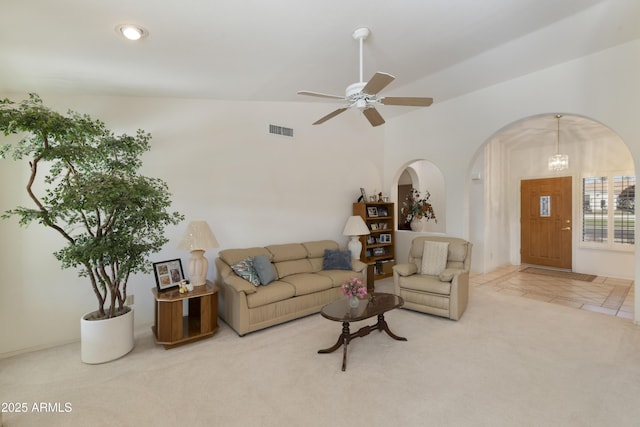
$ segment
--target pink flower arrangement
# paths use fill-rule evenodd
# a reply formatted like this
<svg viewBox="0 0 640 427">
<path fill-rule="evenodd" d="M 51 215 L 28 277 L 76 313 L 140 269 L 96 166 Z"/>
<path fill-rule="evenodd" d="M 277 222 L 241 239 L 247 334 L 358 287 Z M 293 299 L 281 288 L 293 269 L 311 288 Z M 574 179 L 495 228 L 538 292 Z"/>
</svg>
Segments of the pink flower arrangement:
<svg viewBox="0 0 640 427">
<path fill-rule="evenodd" d="M 362 280 L 358 278 L 352 278 L 346 282 L 341 285 L 342 293 L 346 296 L 364 298 L 367 294 L 367 289 Z"/>
</svg>

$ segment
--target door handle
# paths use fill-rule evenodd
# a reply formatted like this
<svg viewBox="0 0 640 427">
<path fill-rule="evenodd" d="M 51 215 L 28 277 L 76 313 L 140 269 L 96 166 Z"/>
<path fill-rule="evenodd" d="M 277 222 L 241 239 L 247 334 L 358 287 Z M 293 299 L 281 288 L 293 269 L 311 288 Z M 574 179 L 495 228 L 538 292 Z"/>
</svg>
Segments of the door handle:
<svg viewBox="0 0 640 427">
<path fill-rule="evenodd" d="M 571 230 L 571 227 L 564 227 L 566 228 L 561 228 L 561 230 Z"/>
</svg>

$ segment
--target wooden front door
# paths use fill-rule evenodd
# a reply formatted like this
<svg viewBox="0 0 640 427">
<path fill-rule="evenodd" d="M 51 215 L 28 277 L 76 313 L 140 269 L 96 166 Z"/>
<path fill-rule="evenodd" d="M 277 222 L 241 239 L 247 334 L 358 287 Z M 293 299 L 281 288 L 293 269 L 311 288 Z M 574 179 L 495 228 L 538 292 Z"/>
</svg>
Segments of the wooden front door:
<svg viewBox="0 0 640 427">
<path fill-rule="evenodd" d="M 521 263 L 568 269 L 572 269 L 572 177 L 567 177 L 526 180 L 521 180 Z"/>
</svg>

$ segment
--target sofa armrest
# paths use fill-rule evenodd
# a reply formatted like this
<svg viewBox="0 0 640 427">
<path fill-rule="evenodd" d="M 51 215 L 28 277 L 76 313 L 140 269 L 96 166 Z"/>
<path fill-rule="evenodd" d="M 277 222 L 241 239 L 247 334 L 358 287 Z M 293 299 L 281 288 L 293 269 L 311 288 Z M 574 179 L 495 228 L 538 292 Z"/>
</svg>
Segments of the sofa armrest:
<svg viewBox="0 0 640 427">
<path fill-rule="evenodd" d="M 218 258 L 215 261 L 218 272 L 218 280 L 223 282 L 226 285 L 232 289 L 237 292 L 243 292 L 248 295 L 256 292 L 256 288 L 251 283 L 237 275 L 231 268 L 230 266 Z"/>
<path fill-rule="evenodd" d="M 469 297 L 469 271 L 459 270 L 454 276 L 451 285 L 449 316 L 451 320 L 459 320 L 466 309 Z"/>
<path fill-rule="evenodd" d="M 439 280 L 443 282 L 449 282 L 453 281 L 455 277 L 465 272 L 463 269 L 455 268 L 446 268 L 439 276 Z"/>
<path fill-rule="evenodd" d="M 367 266 L 367 264 L 362 262 L 361 261 L 356 259 L 352 259 L 352 270 L 356 272 L 360 272 L 360 273 L 366 270 Z"/>
<path fill-rule="evenodd" d="M 407 276 L 412 275 L 417 273 L 417 266 L 413 263 L 406 263 L 402 264 L 397 264 L 393 267 L 393 271 L 401 276 Z"/>
<path fill-rule="evenodd" d="M 394 294 L 400 296 L 400 277 L 405 276 L 410 276 L 417 273 L 418 271 L 417 265 L 413 263 L 406 263 L 402 264 L 397 264 L 392 267 L 393 271 L 394 285 Z"/>
</svg>

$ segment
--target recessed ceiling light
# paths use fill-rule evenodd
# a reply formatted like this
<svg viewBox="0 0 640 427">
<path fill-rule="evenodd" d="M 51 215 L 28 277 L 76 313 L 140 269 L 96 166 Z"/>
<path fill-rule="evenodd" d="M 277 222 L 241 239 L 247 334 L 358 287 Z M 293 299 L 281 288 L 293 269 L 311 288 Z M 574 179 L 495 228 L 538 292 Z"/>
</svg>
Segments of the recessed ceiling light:
<svg viewBox="0 0 640 427">
<path fill-rule="evenodd" d="M 139 26 L 131 24 L 121 24 L 116 27 L 116 31 L 121 35 L 130 40 L 136 41 L 148 35 L 148 31 L 145 29 Z"/>
</svg>

